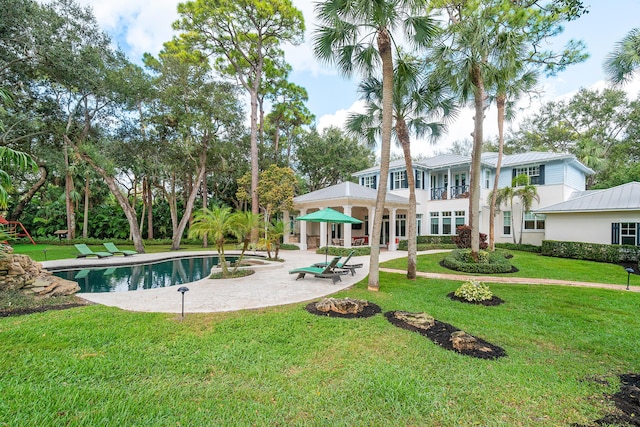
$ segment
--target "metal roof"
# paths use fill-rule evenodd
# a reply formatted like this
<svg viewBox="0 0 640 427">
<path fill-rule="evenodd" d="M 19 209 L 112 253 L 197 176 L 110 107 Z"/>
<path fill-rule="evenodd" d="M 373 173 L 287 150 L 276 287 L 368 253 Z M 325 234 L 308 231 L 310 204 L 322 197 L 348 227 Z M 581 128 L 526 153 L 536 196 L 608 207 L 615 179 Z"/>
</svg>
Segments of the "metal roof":
<svg viewBox="0 0 640 427">
<path fill-rule="evenodd" d="M 293 198 L 293 202 L 297 204 L 338 199 L 345 199 L 359 201 L 375 202 L 377 198 L 377 190 L 351 182 L 344 182 Z M 409 205 L 409 199 L 387 192 L 386 197 L 386 203 L 404 204 Z"/>
<path fill-rule="evenodd" d="M 608 189 L 589 191 L 579 196 L 560 203 L 535 210 L 538 213 L 554 213 L 577 212 L 611 211 L 640 210 L 640 183 L 636 182 L 631 182 Z"/>
</svg>

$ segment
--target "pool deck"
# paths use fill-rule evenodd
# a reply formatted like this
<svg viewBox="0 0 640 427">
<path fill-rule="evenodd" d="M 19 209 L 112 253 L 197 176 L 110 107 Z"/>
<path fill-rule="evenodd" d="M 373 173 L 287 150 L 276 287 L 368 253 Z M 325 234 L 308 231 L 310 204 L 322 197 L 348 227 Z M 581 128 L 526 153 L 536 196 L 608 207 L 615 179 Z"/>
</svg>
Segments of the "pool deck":
<svg viewBox="0 0 640 427">
<path fill-rule="evenodd" d="M 267 265 L 254 267 L 255 274 L 241 278 L 220 280 L 204 279 L 187 284 L 189 291 L 185 293 L 185 313 L 221 312 L 268 307 L 311 301 L 350 287 L 367 276 L 369 268 L 369 255 L 353 257 L 349 264 L 363 263 L 363 267 L 356 269 L 355 277 L 350 274 L 340 276 L 342 280 L 334 285 L 330 279 L 317 278 L 307 275 L 304 279 L 296 280 L 297 274 L 288 274 L 289 270 L 314 264 L 325 260 L 324 256 L 311 251 L 281 251 L 280 256 L 285 262 L 271 262 Z M 182 284 L 169 287 L 123 292 L 97 293 L 79 293 L 78 296 L 95 303 L 132 311 L 181 313 L 181 295 L 177 290 Z M 197 256 L 217 256 L 216 250 L 206 251 L 172 252 L 149 254 L 138 254 L 131 257 L 116 256 L 102 259 L 91 258 L 69 259 L 42 262 L 43 268 L 79 268 L 104 267 L 154 262 L 180 257 Z M 418 277 L 462 281 L 473 279 L 493 283 L 556 285 L 596 288 L 625 291 L 625 285 L 620 285 L 570 281 L 539 278 L 523 278 L 495 276 L 469 276 L 461 274 L 450 274 L 418 272 Z M 407 256 L 405 251 L 380 251 L 380 262 Z M 380 268 L 380 272 L 405 273 L 405 271 Z M 628 292 L 640 292 L 640 286 L 632 286 Z M 433 250 L 417 253 L 423 254 L 447 251 Z"/>
<path fill-rule="evenodd" d="M 355 269 L 356 275 L 341 275 L 341 280 L 334 285 L 331 279 L 316 278 L 309 275 L 302 279 L 296 280 L 297 274 L 288 274 L 288 270 L 308 266 L 325 260 L 324 255 L 317 254 L 313 251 L 281 251 L 280 256 L 285 262 L 272 262 L 265 266 L 257 266 L 255 274 L 242 278 L 218 280 L 204 279 L 187 284 L 189 291 L 185 293 L 185 313 L 206 312 L 222 312 L 258 308 L 310 301 L 350 287 L 368 275 L 369 256 L 353 257 L 350 263 L 362 263 L 364 267 Z M 133 311 L 181 313 L 181 295 L 177 290 L 182 284 L 169 287 L 122 292 L 98 293 L 79 293 L 78 296 L 91 302 Z M 217 251 L 206 251 L 176 252 L 150 254 L 140 254 L 128 257 L 118 256 L 100 259 L 90 258 L 68 259 L 42 262 L 43 268 L 78 268 L 105 267 L 136 263 L 146 263 L 187 256 L 217 256 Z M 393 252 L 381 251 L 380 261 L 406 256 L 406 252 L 399 251 Z"/>
</svg>

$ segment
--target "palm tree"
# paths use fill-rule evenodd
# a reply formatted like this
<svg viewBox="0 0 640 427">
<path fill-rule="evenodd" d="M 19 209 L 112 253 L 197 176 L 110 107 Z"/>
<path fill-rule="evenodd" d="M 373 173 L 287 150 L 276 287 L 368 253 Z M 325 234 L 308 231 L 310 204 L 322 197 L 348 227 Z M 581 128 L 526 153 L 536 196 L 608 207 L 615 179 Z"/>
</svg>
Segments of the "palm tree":
<svg viewBox="0 0 640 427">
<path fill-rule="evenodd" d="M 517 188 L 514 192 L 514 197 L 518 197 L 520 199 L 522 206 L 520 222 L 520 227 L 519 244 L 522 244 L 524 221 L 525 214 L 530 211 L 534 200 L 539 202 L 539 196 L 537 193 L 537 188 L 533 185 L 530 184 L 530 180 L 528 175 L 517 175 L 514 179 Z"/>
<path fill-rule="evenodd" d="M 268 257 L 271 258 L 269 247 L 270 248 L 272 244 L 274 248 L 274 259 L 277 260 L 279 255 L 280 245 L 281 240 L 284 235 L 285 231 L 284 222 L 280 220 L 275 219 L 269 224 L 268 231 L 267 247 L 268 253 Z"/>
<path fill-rule="evenodd" d="M 242 246 L 241 253 L 235 265 L 233 273 L 235 273 L 242 261 L 251 240 L 252 231 L 260 226 L 263 217 L 259 214 L 255 214 L 250 211 L 238 211 L 232 215 L 231 222 L 231 228 L 232 232 L 239 241 L 242 242 Z"/>
<path fill-rule="evenodd" d="M 229 273 L 225 257 L 224 247 L 227 235 L 232 234 L 234 230 L 233 225 L 231 208 L 217 206 L 212 209 L 203 208 L 202 211 L 195 212 L 193 221 L 189 231 L 189 237 L 196 237 L 203 238 L 206 234 L 214 243 L 218 253 L 220 265 L 222 269 L 222 276 L 227 277 Z"/>
<path fill-rule="evenodd" d="M 408 254 L 407 277 L 415 280 L 416 273 L 417 247 L 415 177 L 413 173 L 411 150 L 411 134 L 419 138 L 427 138 L 433 143 L 446 129 L 446 125 L 442 121 L 430 122 L 428 120 L 439 118 L 451 118 L 457 111 L 453 101 L 444 85 L 426 79 L 428 70 L 425 61 L 403 52 L 399 49 L 396 56 L 394 74 L 393 109 L 394 126 L 393 133 L 404 154 L 409 192 L 409 210 L 407 220 Z M 379 134 L 382 110 L 381 104 L 382 92 L 382 82 L 374 77 L 368 77 L 359 86 L 359 91 L 367 102 L 367 112 L 363 114 L 353 114 L 348 117 L 347 124 L 349 131 L 364 137 L 370 145 L 375 145 L 375 141 Z"/>
<path fill-rule="evenodd" d="M 513 212 L 514 187 L 508 186 L 498 190 L 495 189 L 491 191 L 490 198 L 495 201 L 496 210 L 499 212 L 501 207 L 504 203 L 508 202 L 509 207 L 511 212 Z M 513 240 L 514 245 L 516 241 L 515 233 L 512 232 Z"/>
<path fill-rule="evenodd" d="M 380 181 L 377 195 L 371 242 L 371 257 L 368 286 L 370 290 L 379 290 L 379 245 L 388 178 L 390 149 L 392 126 L 393 90 L 393 29 L 403 26 L 402 34 L 420 45 L 435 35 L 435 23 L 424 14 L 428 4 L 428 0 L 326 0 L 316 5 L 316 12 L 320 25 L 314 36 L 314 51 L 318 58 L 329 63 L 335 63 L 343 75 L 350 76 L 357 71 L 369 75 L 380 66 L 382 70 L 382 108 Z"/>
<path fill-rule="evenodd" d="M 623 39 L 616 44 L 614 49 L 607 57 L 604 64 L 604 70 L 610 82 L 614 84 L 622 84 L 627 82 L 632 78 L 634 71 L 640 68 L 640 28 L 635 28 L 630 31 Z"/>
</svg>

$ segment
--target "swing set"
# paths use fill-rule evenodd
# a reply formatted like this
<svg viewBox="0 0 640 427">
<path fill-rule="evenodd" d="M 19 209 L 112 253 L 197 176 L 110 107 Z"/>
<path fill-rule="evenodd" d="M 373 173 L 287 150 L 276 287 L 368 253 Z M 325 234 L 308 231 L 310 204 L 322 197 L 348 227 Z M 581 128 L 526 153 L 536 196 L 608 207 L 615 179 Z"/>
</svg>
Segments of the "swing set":
<svg viewBox="0 0 640 427">
<path fill-rule="evenodd" d="M 27 237 L 33 245 L 36 245 L 35 241 L 34 241 L 29 233 L 20 221 L 10 221 L 4 218 L 5 217 L 0 217 L 0 226 L 4 227 L 6 233 L 13 237 L 19 238 L 20 237 Z"/>
</svg>

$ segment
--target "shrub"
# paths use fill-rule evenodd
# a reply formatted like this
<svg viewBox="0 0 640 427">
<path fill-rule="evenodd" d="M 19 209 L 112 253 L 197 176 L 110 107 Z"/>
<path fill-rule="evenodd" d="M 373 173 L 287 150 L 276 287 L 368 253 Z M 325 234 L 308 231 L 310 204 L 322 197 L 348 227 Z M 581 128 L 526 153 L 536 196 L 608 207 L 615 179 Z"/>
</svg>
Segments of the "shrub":
<svg viewBox="0 0 640 427">
<path fill-rule="evenodd" d="M 445 235 L 439 236 L 427 235 L 429 236 L 417 236 L 416 243 L 417 241 L 417 250 L 419 251 L 433 249 L 452 249 L 456 248 L 455 243 L 454 245 L 452 238 L 456 236 Z M 408 240 L 400 240 L 398 246 L 398 250 L 408 250 Z"/>
<path fill-rule="evenodd" d="M 512 271 L 512 264 L 505 258 L 505 254 L 501 252 L 491 252 L 481 251 L 479 254 L 479 262 L 475 263 L 471 256 L 471 251 L 467 249 L 459 249 L 449 252 L 442 261 L 442 265 L 447 268 L 457 271 L 472 273 L 490 274 L 497 273 L 507 273 Z"/>
<path fill-rule="evenodd" d="M 502 243 L 496 243 L 494 247 L 504 249 L 521 251 L 526 252 L 537 253 L 541 253 L 541 246 L 526 244 Z"/>
<path fill-rule="evenodd" d="M 280 245 L 280 250 L 298 250 L 300 249 L 299 246 L 298 246 L 294 244 L 286 244 L 284 243 Z"/>
<path fill-rule="evenodd" d="M 474 280 L 463 283 L 454 293 L 455 296 L 471 302 L 480 301 L 490 300 L 493 298 L 493 294 L 487 286 L 481 282 Z"/>
<path fill-rule="evenodd" d="M 465 226 L 458 226 L 456 230 L 458 235 L 452 238 L 453 243 L 455 243 L 458 248 L 463 249 L 467 248 L 471 248 L 471 234 L 472 228 L 469 226 L 463 225 Z M 487 236 L 484 232 L 479 234 L 480 244 L 480 249 L 486 249 L 488 246 L 487 240 Z"/>
<path fill-rule="evenodd" d="M 352 252 L 350 251 L 355 251 L 353 256 L 370 255 L 370 246 L 354 247 L 350 248 L 330 246 L 329 245 L 327 254 L 335 256 L 347 256 Z M 315 250 L 317 254 L 325 254 L 326 247 L 321 247 Z"/>
<path fill-rule="evenodd" d="M 640 255 L 640 247 L 629 245 L 617 245 L 601 244 L 578 242 L 567 242 L 546 240 L 542 242 L 541 251 L 542 255 L 565 258 L 588 260 L 611 263 L 630 262 L 637 262 Z"/>
</svg>

